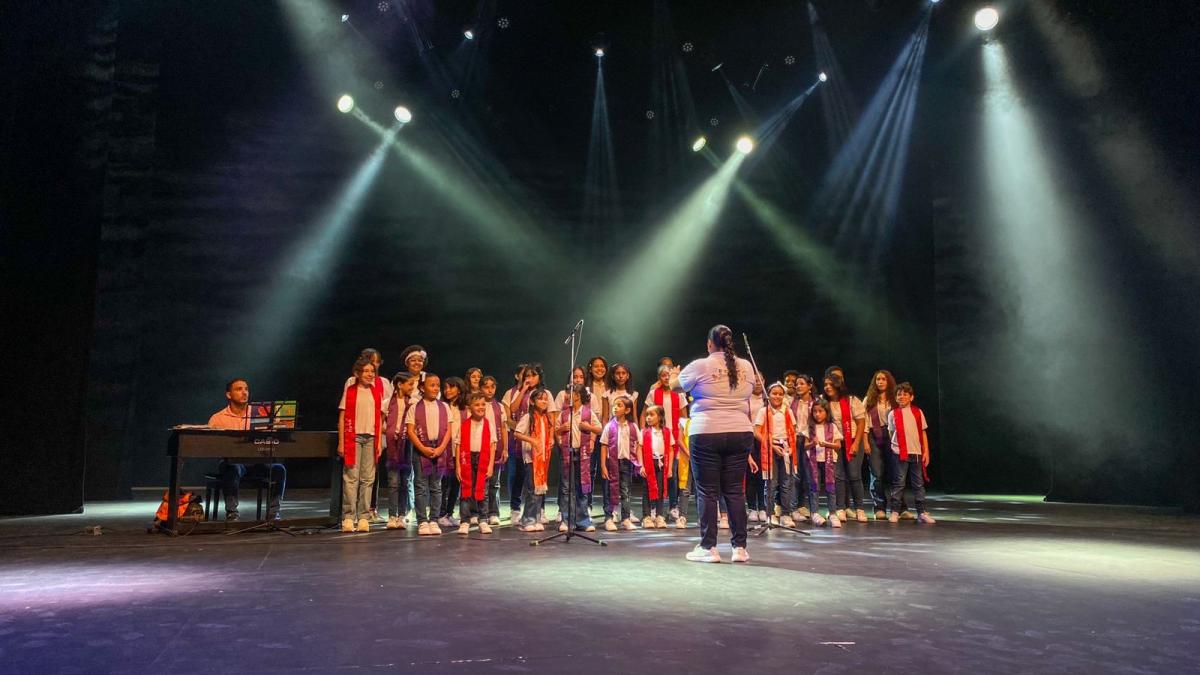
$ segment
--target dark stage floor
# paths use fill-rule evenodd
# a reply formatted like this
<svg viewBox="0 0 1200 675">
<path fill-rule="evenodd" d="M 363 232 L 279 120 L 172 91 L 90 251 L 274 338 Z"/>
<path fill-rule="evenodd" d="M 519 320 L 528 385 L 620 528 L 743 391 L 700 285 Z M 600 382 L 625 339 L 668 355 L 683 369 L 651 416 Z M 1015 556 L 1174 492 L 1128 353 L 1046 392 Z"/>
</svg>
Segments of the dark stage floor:
<svg viewBox="0 0 1200 675">
<path fill-rule="evenodd" d="M 171 538 L 143 533 L 152 502 L 91 504 L 84 515 L 0 520 L 0 659 L 4 672 L 320 672 L 394 669 L 421 672 L 837 672 L 1197 672 L 1200 668 L 1200 520 L 1171 511 L 1043 503 L 1035 498 L 953 496 L 934 500 L 939 525 L 868 523 L 818 531 L 810 539 L 779 532 L 750 542 L 750 565 L 703 565 L 683 560 L 699 530 L 599 534 L 611 544 L 603 549 L 582 541 L 531 548 L 527 536 L 503 527 L 491 536 L 420 538 L 408 532 L 223 535 Z M 293 491 L 288 515 L 322 508 L 320 493 Z M 101 537 L 80 534 L 85 524 L 105 527 Z"/>
</svg>

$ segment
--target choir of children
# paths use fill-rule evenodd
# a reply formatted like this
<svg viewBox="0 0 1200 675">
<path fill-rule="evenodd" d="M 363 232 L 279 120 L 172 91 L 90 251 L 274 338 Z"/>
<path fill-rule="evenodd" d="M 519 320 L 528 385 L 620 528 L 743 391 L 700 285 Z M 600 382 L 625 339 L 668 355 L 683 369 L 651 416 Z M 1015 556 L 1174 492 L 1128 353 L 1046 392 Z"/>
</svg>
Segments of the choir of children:
<svg viewBox="0 0 1200 675">
<path fill-rule="evenodd" d="M 424 372 L 429 356 L 415 344 L 402 354 L 406 368 L 389 381 L 376 376 L 381 358 L 376 350 L 364 350 L 345 385 L 339 408 L 339 456 L 343 458 L 343 532 L 368 531 L 376 462 L 385 457 L 388 498 L 387 529 L 406 529 L 408 510 L 414 506 L 419 535 L 441 535 L 446 528 L 490 534 L 500 522 L 500 475 L 506 475 L 512 524 L 523 532 L 542 532 L 548 522 L 544 509 L 552 461 L 559 464 L 558 528 L 592 532 L 591 499 L 598 489 L 603 499 L 605 531 L 688 526 L 688 396 L 670 387 L 670 358 L 664 357 L 639 413 L 639 398 L 628 366 L 595 357 L 574 372 L 571 385 L 554 398 L 544 386 L 540 364 L 522 364 L 514 371 L 514 385 L 497 399 L 498 381 L 478 368 L 469 368 L 462 378 Z M 759 447 L 749 458 L 746 486 L 750 521 L 767 520 L 791 527 L 802 521 L 839 528 L 847 521 L 868 521 L 864 505 L 864 456 L 875 520 L 893 522 L 910 516 L 904 508 L 904 489 L 910 485 L 919 523 L 936 523 L 926 509 L 925 492 L 930 454 L 927 419 L 915 403 L 913 386 L 880 369 L 871 379 L 864 401 L 850 394 L 841 367 L 827 368 L 819 387 L 825 395 L 814 397 L 814 378 L 790 369 L 781 381 L 765 386 L 759 372 L 748 411 Z M 633 481 L 643 482 L 642 519 L 633 518 Z M 574 491 L 575 518 L 569 518 L 567 485 Z M 825 493 L 826 516 L 820 513 L 820 494 Z"/>
</svg>

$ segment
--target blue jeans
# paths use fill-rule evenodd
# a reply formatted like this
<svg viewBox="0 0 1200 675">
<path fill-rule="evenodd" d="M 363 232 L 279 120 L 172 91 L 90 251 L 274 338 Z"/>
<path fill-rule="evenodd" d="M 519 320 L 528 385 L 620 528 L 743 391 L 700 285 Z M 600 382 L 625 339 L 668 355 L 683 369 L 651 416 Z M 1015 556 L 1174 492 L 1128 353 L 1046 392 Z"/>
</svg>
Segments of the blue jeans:
<svg viewBox="0 0 1200 675">
<path fill-rule="evenodd" d="M 520 525 L 534 525 L 538 524 L 542 511 L 543 503 L 542 496 L 535 494 L 533 467 L 524 464 L 518 455 L 518 460 L 524 468 L 521 472 L 523 477 L 522 498 L 524 505 L 524 511 L 520 513 Z M 517 512 L 514 511 L 509 517 L 515 519 Z"/>
<path fill-rule="evenodd" d="M 415 466 L 415 507 L 418 523 L 437 521 L 442 499 L 441 484 L 441 479 L 437 474 L 436 468 L 429 476 L 424 475 L 418 462 Z"/>
<path fill-rule="evenodd" d="M 247 475 L 262 480 L 268 480 L 271 484 L 267 513 L 268 520 L 278 512 L 286 485 L 286 469 L 283 464 L 255 464 L 248 467 L 244 464 L 222 462 L 217 470 L 222 482 L 222 492 L 224 496 L 227 515 L 238 513 L 240 480 Z"/>
<path fill-rule="evenodd" d="M 589 505 L 591 493 L 584 493 L 582 487 L 582 472 L 591 471 L 590 463 L 581 462 L 579 449 L 571 449 L 569 458 L 572 486 L 574 493 L 575 512 L 574 525 L 577 529 L 584 529 L 592 524 Z M 567 461 L 564 461 L 561 467 L 559 493 L 559 511 L 563 516 L 563 522 L 568 522 L 568 498 L 566 486 L 567 482 Z"/>
<path fill-rule="evenodd" d="M 662 460 L 654 459 L 655 473 L 653 482 L 657 485 L 657 492 L 658 498 L 652 500 L 650 489 L 652 482 L 648 470 L 644 480 L 643 503 L 643 517 L 660 516 L 666 517 L 664 506 L 667 500 L 666 485 Z"/>
<path fill-rule="evenodd" d="M 691 466 L 691 476 L 697 487 L 699 498 L 699 521 L 701 533 L 701 546 L 706 549 L 715 547 L 717 540 L 717 503 L 719 498 L 724 498 L 728 508 L 727 514 L 730 525 L 732 546 L 744 547 L 746 543 L 748 514 L 743 483 L 747 475 L 749 454 L 756 444 L 752 431 L 734 433 L 694 434 L 690 436 Z"/>
<path fill-rule="evenodd" d="M 860 451 L 856 452 L 852 460 L 847 460 L 844 448 L 839 448 L 835 474 L 836 493 L 839 509 L 863 509 L 863 491 L 862 470 L 864 453 Z"/>
<path fill-rule="evenodd" d="M 890 501 L 893 512 L 899 512 L 903 496 L 906 477 L 911 483 L 915 504 L 918 514 L 924 513 L 926 496 L 923 473 L 920 455 L 910 456 L 907 461 L 898 461 L 899 469 L 891 486 Z"/>
<path fill-rule="evenodd" d="M 771 502 L 779 504 L 783 515 L 789 515 L 795 508 L 795 476 L 789 472 L 790 466 L 790 461 L 781 456 L 773 454 L 773 488 L 775 493 Z"/>
<path fill-rule="evenodd" d="M 888 503 L 888 494 L 891 483 L 891 478 L 897 470 L 894 456 L 892 456 L 890 439 L 885 435 L 882 441 L 877 441 L 873 435 L 868 436 L 868 440 L 872 447 L 872 452 L 868 457 L 870 473 L 870 493 L 876 511 L 885 511 Z"/>
<path fill-rule="evenodd" d="M 519 445 L 515 450 L 511 449 L 505 468 L 507 486 L 509 494 L 510 508 L 510 518 L 515 518 L 521 511 L 522 501 L 526 480 L 527 468 L 531 474 L 531 469 L 524 463 Z"/>
</svg>

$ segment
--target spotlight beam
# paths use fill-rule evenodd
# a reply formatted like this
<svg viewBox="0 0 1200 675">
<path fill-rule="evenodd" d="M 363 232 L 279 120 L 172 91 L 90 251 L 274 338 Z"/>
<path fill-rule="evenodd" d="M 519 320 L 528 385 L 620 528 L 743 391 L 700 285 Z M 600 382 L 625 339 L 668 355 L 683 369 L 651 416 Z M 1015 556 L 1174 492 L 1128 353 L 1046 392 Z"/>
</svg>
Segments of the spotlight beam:
<svg viewBox="0 0 1200 675">
<path fill-rule="evenodd" d="M 679 292 L 708 241 L 727 201 L 731 184 L 746 155 L 735 152 L 707 179 L 664 218 L 649 229 L 651 234 L 634 248 L 638 253 L 622 267 L 615 280 L 603 289 L 595 299 L 589 316 L 594 316 L 633 363 L 647 358 L 655 337 L 665 328 L 663 317 L 671 314 Z"/>
</svg>

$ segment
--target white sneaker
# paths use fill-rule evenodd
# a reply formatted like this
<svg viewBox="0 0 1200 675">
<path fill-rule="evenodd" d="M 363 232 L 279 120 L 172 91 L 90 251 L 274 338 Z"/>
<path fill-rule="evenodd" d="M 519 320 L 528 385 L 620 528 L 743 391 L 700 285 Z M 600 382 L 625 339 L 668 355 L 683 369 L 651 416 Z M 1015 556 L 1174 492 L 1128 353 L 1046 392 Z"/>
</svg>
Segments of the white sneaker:
<svg viewBox="0 0 1200 675">
<path fill-rule="evenodd" d="M 795 522 L 793 518 L 789 516 L 783 516 L 782 521 L 782 526 L 791 528 L 795 527 Z"/>
<path fill-rule="evenodd" d="M 477 517 L 471 517 L 469 521 L 469 524 L 474 526 L 479 524 L 479 518 Z"/>
<path fill-rule="evenodd" d="M 630 519 L 624 519 L 621 524 L 622 529 L 628 531 L 632 531 L 637 529 L 637 528 Z"/>
<path fill-rule="evenodd" d="M 675 527 L 678 529 L 685 529 L 688 527 L 687 522 L 687 518 L 680 516 L 675 521 Z"/>
<path fill-rule="evenodd" d="M 707 550 L 698 545 L 694 549 L 686 554 L 686 559 L 693 562 L 720 563 L 721 559 L 718 551 L 716 547 Z"/>
<path fill-rule="evenodd" d="M 361 532 L 368 532 L 370 529 L 370 521 L 366 518 L 359 518 L 356 531 Z"/>
<path fill-rule="evenodd" d="M 607 531 L 617 531 L 618 528 L 613 519 L 609 518 L 604 521 L 604 529 Z"/>
<path fill-rule="evenodd" d="M 719 521 L 718 528 L 722 530 L 729 530 L 729 525 L 727 517 L 722 517 Z"/>
<path fill-rule="evenodd" d="M 765 510 L 761 510 L 758 512 L 759 516 L 759 521 L 763 522 L 767 522 L 768 518 L 767 511 Z"/>
<path fill-rule="evenodd" d="M 458 527 L 460 523 L 459 519 L 449 515 L 448 519 L 451 527 Z"/>
<path fill-rule="evenodd" d="M 880 509 L 876 509 L 874 513 L 874 520 L 884 520 L 888 517 L 884 510 Z"/>
<path fill-rule="evenodd" d="M 655 520 L 655 525 L 654 525 L 656 529 L 666 529 L 667 525 L 666 519 L 662 516 L 657 516 Z"/>
<path fill-rule="evenodd" d="M 344 518 L 341 523 L 341 532 L 354 532 L 355 528 L 354 521 L 349 518 Z"/>
<path fill-rule="evenodd" d="M 538 523 L 532 527 L 536 528 L 535 529 L 535 531 L 542 532 L 540 531 L 545 531 L 545 524 L 539 523 Z"/>
<path fill-rule="evenodd" d="M 462 522 L 457 529 L 458 534 L 463 535 L 467 535 L 470 530 L 470 524 L 466 522 Z"/>
<path fill-rule="evenodd" d="M 934 524 L 937 522 L 932 516 L 927 513 L 923 513 L 919 515 L 918 520 L 919 522 L 929 524 Z"/>
<path fill-rule="evenodd" d="M 490 534 L 493 532 L 491 526 L 486 522 L 479 522 L 479 530 L 481 534 Z"/>
<path fill-rule="evenodd" d="M 406 525 L 407 517 L 406 515 L 401 515 L 396 517 L 396 529 L 405 530 L 407 529 Z"/>
<path fill-rule="evenodd" d="M 808 513 L 802 513 L 800 509 L 798 509 L 792 512 L 791 517 L 794 521 L 803 521 L 807 517 Z"/>
<path fill-rule="evenodd" d="M 801 507 L 798 511 L 800 518 L 798 519 L 805 519 L 810 517 L 810 510 L 806 507 Z"/>
<path fill-rule="evenodd" d="M 641 526 L 644 528 L 654 528 L 654 520 L 652 516 L 646 516 L 642 519 Z"/>
<path fill-rule="evenodd" d="M 829 517 L 829 522 L 832 528 L 841 528 L 842 526 L 841 520 L 839 518 L 835 513 Z"/>
<path fill-rule="evenodd" d="M 559 532 L 566 532 L 568 531 L 568 527 L 567 523 L 563 522 L 560 522 L 558 528 Z"/>
<path fill-rule="evenodd" d="M 843 521 L 846 520 L 846 511 L 843 509 L 839 509 L 835 512 L 838 519 Z"/>
<path fill-rule="evenodd" d="M 735 563 L 740 562 L 744 563 L 749 561 L 750 557 L 747 550 L 743 547 L 735 547 L 733 550 L 731 561 Z"/>
<path fill-rule="evenodd" d="M 748 515 L 748 522 L 759 522 L 758 513 L 759 512 L 751 510 Z"/>
<path fill-rule="evenodd" d="M 888 523 L 899 523 L 899 515 L 893 511 L 887 518 Z"/>
<path fill-rule="evenodd" d="M 438 523 L 430 521 L 429 524 L 430 535 L 440 535 L 444 533 Z"/>
<path fill-rule="evenodd" d="M 770 519 L 770 523 L 774 525 L 780 525 L 781 521 L 779 517 L 777 516 L 771 516 Z"/>
<path fill-rule="evenodd" d="M 584 531 L 589 533 L 597 531 L 594 525 L 588 525 L 584 530 Z"/>
<path fill-rule="evenodd" d="M 392 530 L 399 529 L 398 518 L 394 516 L 390 516 L 387 520 L 386 529 Z"/>
<path fill-rule="evenodd" d="M 826 521 L 819 513 L 815 513 L 810 516 L 811 521 L 813 525 L 819 527 L 824 525 Z"/>
<path fill-rule="evenodd" d="M 855 515 L 857 522 L 864 523 L 868 522 L 868 518 L 865 510 L 861 509 L 857 509 Z"/>
<path fill-rule="evenodd" d="M 418 535 L 421 536 L 431 535 L 432 533 L 429 526 L 430 524 L 427 522 L 421 522 L 418 527 Z"/>
<path fill-rule="evenodd" d="M 496 516 L 492 516 L 488 519 L 487 524 L 491 526 L 496 526 L 500 525 L 500 519 Z"/>
</svg>

